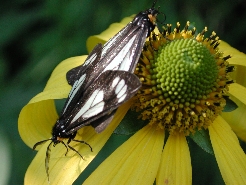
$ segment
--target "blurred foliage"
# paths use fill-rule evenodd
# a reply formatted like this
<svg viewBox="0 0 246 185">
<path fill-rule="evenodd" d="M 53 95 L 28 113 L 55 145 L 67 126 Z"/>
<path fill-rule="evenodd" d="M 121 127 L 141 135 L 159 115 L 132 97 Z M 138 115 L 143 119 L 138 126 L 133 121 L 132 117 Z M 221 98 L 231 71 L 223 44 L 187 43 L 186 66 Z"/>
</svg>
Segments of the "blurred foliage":
<svg viewBox="0 0 246 185">
<path fill-rule="evenodd" d="M 0 47 L 1 51 L 0 56 L 0 86 L 1 90 L 0 107 L 0 128 L 6 135 L 0 142 L 10 143 L 9 147 L 10 153 L 11 164 L 5 167 L 11 169 L 8 184 L 23 184 L 23 179 L 25 172 L 35 153 L 23 143 L 18 133 L 17 123 L 18 115 L 21 109 L 34 95 L 42 90 L 50 74 L 54 68 L 60 61 L 73 56 L 87 54 L 85 43 L 87 38 L 91 35 L 98 34 L 104 30 L 113 22 L 118 22 L 125 17 L 134 14 L 151 6 L 153 1 L 151 0 L 106 0 L 102 1 L 94 0 L 12 0 L 0 2 Z M 227 0 L 199 0 L 201 1 L 189 0 L 183 1 L 159 0 L 157 4 L 161 6 L 161 10 L 166 16 L 166 23 L 172 23 L 174 26 L 178 20 L 184 26 L 188 19 L 200 31 L 207 25 L 210 33 L 214 30 L 222 39 L 241 51 L 246 52 L 245 34 L 246 26 L 246 0 L 237 0 L 233 1 Z M 200 161 L 196 156 L 192 158 L 193 168 L 194 184 L 223 184 L 215 160 L 211 156 L 211 163 L 207 157 Z M 104 152 L 110 146 L 112 152 L 118 144 L 113 144 L 105 146 Z M 192 144 L 191 152 L 196 151 L 196 145 Z M 210 163 L 215 168 L 216 174 L 212 173 Z M 201 172 L 204 166 L 208 166 L 206 171 Z M 81 184 L 82 181 L 78 179 L 76 183 Z M 207 155 L 200 152 L 198 156 Z M 159 16 L 160 21 L 163 19 Z M 204 160 L 207 164 L 203 164 Z M 198 180 L 202 178 L 204 181 Z"/>
</svg>

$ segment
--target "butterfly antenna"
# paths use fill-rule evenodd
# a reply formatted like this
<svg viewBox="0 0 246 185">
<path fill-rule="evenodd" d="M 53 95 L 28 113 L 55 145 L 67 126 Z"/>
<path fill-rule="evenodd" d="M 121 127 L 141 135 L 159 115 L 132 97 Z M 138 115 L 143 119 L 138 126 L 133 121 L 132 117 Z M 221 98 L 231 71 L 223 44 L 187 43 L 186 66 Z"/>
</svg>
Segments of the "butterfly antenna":
<svg viewBox="0 0 246 185">
<path fill-rule="evenodd" d="M 155 0 L 153 3 L 151 8 L 154 8 L 157 2 L 157 0 Z"/>
<path fill-rule="evenodd" d="M 165 24 L 164 22 L 166 21 L 166 16 L 163 12 L 159 11 L 159 14 L 162 14 L 164 18 L 163 21 L 159 21 L 158 19 L 155 21 L 159 22 L 163 27 Z"/>
<path fill-rule="evenodd" d="M 46 172 L 48 180 L 49 184 L 50 183 L 49 178 L 49 166 L 50 154 L 51 150 L 50 147 L 53 142 L 53 140 L 48 146 L 46 152 L 45 164 Z"/>
</svg>

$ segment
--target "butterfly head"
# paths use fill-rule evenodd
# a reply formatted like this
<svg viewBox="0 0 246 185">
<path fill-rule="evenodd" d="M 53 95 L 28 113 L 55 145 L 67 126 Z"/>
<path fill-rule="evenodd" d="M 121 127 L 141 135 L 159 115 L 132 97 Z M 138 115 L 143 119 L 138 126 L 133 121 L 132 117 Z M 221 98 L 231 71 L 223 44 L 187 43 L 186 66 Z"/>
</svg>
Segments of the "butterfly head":
<svg viewBox="0 0 246 185">
<path fill-rule="evenodd" d="M 158 9 L 155 8 L 153 3 L 153 6 L 150 8 L 137 14 L 133 20 L 132 23 L 141 27 L 146 28 L 147 28 L 148 32 L 147 31 L 147 36 L 151 35 L 150 34 L 155 28 L 157 24 L 156 25 L 157 20 L 157 16 L 159 13 L 159 6 Z"/>
</svg>

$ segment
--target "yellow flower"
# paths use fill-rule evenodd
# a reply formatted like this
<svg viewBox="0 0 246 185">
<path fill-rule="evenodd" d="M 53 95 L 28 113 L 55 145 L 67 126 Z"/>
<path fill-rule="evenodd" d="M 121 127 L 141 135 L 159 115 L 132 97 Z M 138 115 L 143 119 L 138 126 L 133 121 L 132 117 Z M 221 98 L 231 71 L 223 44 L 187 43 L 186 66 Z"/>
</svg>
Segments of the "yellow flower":
<svg viewBox="0 0 246 185">
<path fill-rule="evenodd" d="M 121 184 L 125 183 L 134 184 L 153 184 L 155 177 L 157 184 L 169 183 L 170 184 L 191 184 L 191 166 L 189 149 L 185 138 L 185 134 L 181 133 L 174 135 L 170 135 L 163 150 L 165 134 L 158 125 L 146 125 L 114 152 L 109 158 L 105 160 L 93 174 L 86 180 L 85 184 Z M 246 84 L 245 78 L 241 81 L 241 76 L 245 74 L 245 55 L 223 43 L 220 48 L 226 55 L 230 54 L 234 56 L 228 62 L 238 67 L 237 68 L 241 75 L 236 73 L 234 77 L 239 83 L 235 83 L 230 86 L 230 91 L 232 98 L 239 106 L 238 110 L 228 113 L 224 113 L 216 118 L 212 124 L 208 127 L 217 162 L 224 180 L 228 184 L 232 183 L 235 184 L 245 183 L 246 171 L 245 155 L 241 148 L 235 135 L 228 124 L 228 122 L 240 138 L 246 140 L 245 135 L 246 128 L 243 118 L 246 108 L 245 88 Z M 59 64 L 53 72 L 44 90 L 33 98 L 21 111 L 18 122 L 18 126 L 21 137 L 26 144 L 31 148 L 37 142 L 51 137 L 51 129 L 58 117 L 55 105 L 54 100 L 66 98 L 71 88 L 67 83 L 66 78 L 66 72 L 71 69 L 83 63 L 87 56 L 80 56 L 67 59 Z M 79 153 L 83 155 L 84 160 L 70 149 L 66 157 L 64 156 L 66 150 L 63 145 L 58 145 L 52 149 L 49 167 L 50 181 L 53 184 L 72 184 L 80 174 L 96 156 L 125 115 L 135 100 L 133 99 L 118 109 L 112 122 L 102 133 L 96 134 L 93 128 L 89 127 L 85 127 L 79 130 L 76 139 L 85 141 L 93 147 L 93 153 L 88 146 L 72 142 L 71 146 L 75 148 Z M 24 184 L 47 184 L 47 177 L 44 164 L 45 154 L 48 142 L 36 148 L 39 150 L 26 172 Z M 122 28 L 123 26 L 133 18 L 126 18 L 120 23 L 112 24 L 110 28 L 98 36 L 90 37 L 87 42 L 89 52 L 99 42 L 105 42 Z"/>
<path fill-rule="evenodd" d="M 186 136 L 191 135 L 202 129 L 208 129 L 213 151 L 223 179 L 226 184 L 246 184 L 246 158 L 244 153 L 235 134 L 229 125 L 232 121 L 232 127 L 237 134 L 241 139 L 245 140 L 245 123 L 244 114 L 246 113 L 245 62 L 246 56 L 222 41 L 221 45 L 214 31 L 208 40 L 204 38 L 205 29 L 195 37 L 195 30 L 188 30 L 189 22 L 181 32 L 179 22 L 172 33 L 170 24 L 162 34 L 153 34 L 149 42 L 147 42 L 140 61 L 135 72 L 139 77 L 142 82 L 142 88 L 139 92 L 132 100 L 133 101 L 132 108 L 137 111 L 141 112 L 140 117 L 145 120 L 149 120 L 149 124 L 140 130 L 108 157 L 87 179 L 83 184 L 153 184 L 155 180 L 157 184 L 192 184 L 192 170 L 190 154 L 188 145 L 186 141 Z M 230 83 L 230 97 L 240 106 L 236 111 L 220 114 L 225 105 L 225 100 L 223 97 L 227 95 L 228 87 Z M 228 73 L 234 69 L 231 65 L 236 66 L 241 72 L 233 76 L 238 83 L 233 83 Z M 165 133 L 168 133 L 168 139 L 164 144 Z"/>
</svg>

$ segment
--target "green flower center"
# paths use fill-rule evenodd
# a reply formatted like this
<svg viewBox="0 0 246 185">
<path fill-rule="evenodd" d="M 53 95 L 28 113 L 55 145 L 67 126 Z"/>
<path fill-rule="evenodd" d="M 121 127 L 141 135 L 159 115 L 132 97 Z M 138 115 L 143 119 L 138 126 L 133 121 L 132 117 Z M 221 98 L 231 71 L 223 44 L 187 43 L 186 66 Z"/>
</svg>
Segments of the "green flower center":
<svg viewBox="0 0 246 185">
<path fill-rule="evenodd" d="M 181 108 L 187 106 L 194 108 L 196 104 L 200 103 L 200 99 L 207 99 L 208 94 L 214 91 L 213 87 L 215 86 L 218 75 L 218 68 L 216 64 L 215 58 L 211 55 L 210 51 L 202 44 L 193 39 L 179 39 L 168 43 L 160 47 L 156 53 L 153 61 L 151 61 L 151 81 L 158 93 L 160 100 L 164 98 L 168 102 L 172 102 L 177 105 Z"/>
<path fill-rule="evenodd" d="M 173 32 L 171 32 L 171 25 L 167 25 L 163 32 L 157 35 L 153 33 L 145 44 L 142 55 L 135 71 L 135 73 L 140 79 L 142 83 L 142 87 L 133 99 L 132 109 L 140 113 L 140 118 L 144 120 L 149 120 L 149 125 L 158 125 L 160 129 L 166 130 L 171 134 L 180 133 L 182 132 L 187 135 L 201 129 L 206 129 L 221 112 L 225 105 L 225 99 L 223 98 L 228 90 L 228 86 L 231 82 L 228 73 L 231 69 L 227 60 L 231 56 L 225 56 L 218 50 L 219 40 L 214 31 L 209 38 L 204 38 L 204 34 L 207 30 L 206 28 L 200 33 L 196 35 L 195 29 L 189 30 L 189 22 L 187 22 L 185 28 L 181 31 L 179 22 Z"/>
</svg>

